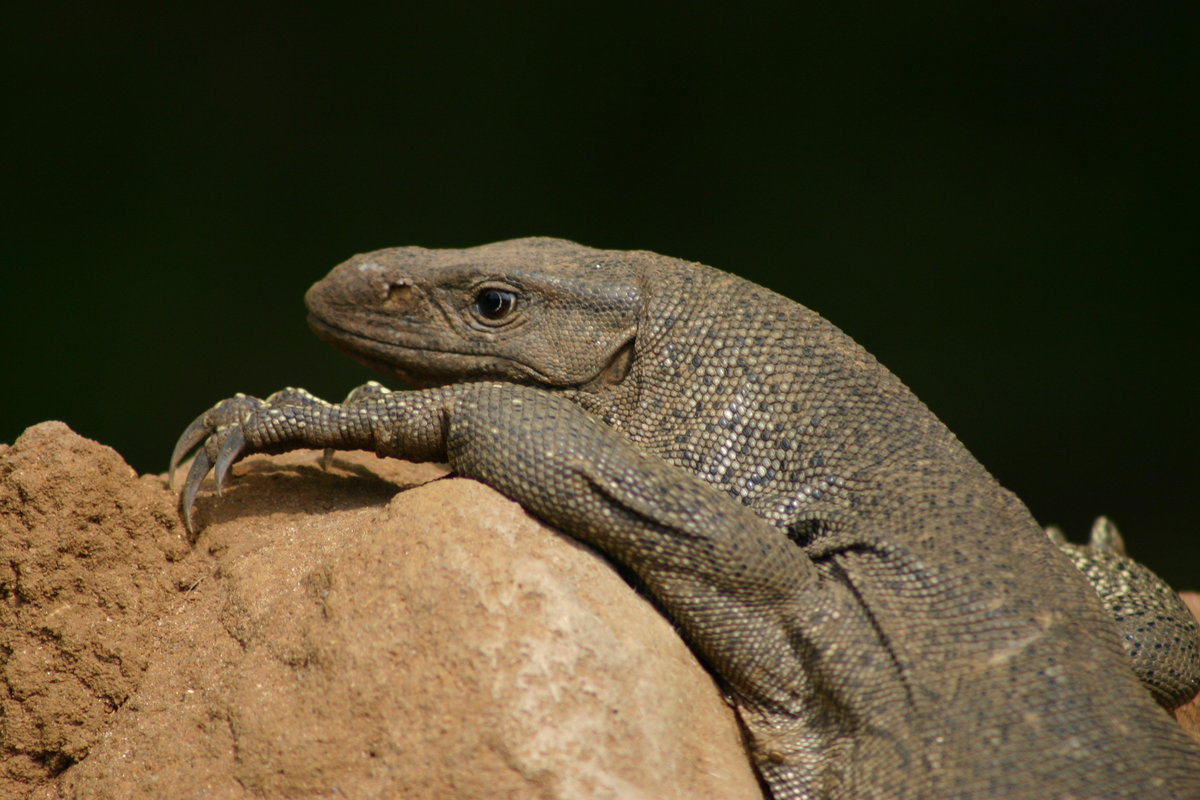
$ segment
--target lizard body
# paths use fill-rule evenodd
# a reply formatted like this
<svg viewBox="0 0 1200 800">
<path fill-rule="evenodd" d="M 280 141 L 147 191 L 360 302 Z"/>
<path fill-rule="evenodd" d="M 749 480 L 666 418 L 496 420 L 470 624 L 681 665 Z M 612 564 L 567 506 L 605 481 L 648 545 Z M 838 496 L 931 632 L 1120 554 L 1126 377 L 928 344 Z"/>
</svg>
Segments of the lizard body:
<svg viewBox="0 0 1200 800">
<path fill-rule="evenodd" d="M 240 395 L 205 412 L 182 436 L 171 463 L 203 441 L 180 498 L 187 523 L 201 478 L 213 467 L 219 481 L 243 454 L 315 447 L 358 449 L 417 460 L 447 460 L 455 471 L 492 485 L 559 529 L 598 548 L 634 574 L 725 687 L 745 727 L 752 757 L 773 798 L 1200 797 L 1200 751 L 1153 701 L 1136 676 L 1113 623 L 1088 581 L 1046 536 L 1017 498 L 1001 487 L 914 395 L 852 340 L 813 311 L 728 273 L 646 252 L 595 250 L 556 239 L 524 239 L 461 250 L 394 248 L 354 257 L 308 291 L 313 331 L 368 365 L 423 389 L 395 393 L 369 383 L 335 406 L 294 388 L 261 400 Z M 1183 701 L 1200 687 L 1197 629 L 1181 606 L 1155 612 L 1172 634 L 1144 647 L 1145 626 L 1121 630 L 1154 660 L 1134 663 L 1167 704 Z"/>
</svg>

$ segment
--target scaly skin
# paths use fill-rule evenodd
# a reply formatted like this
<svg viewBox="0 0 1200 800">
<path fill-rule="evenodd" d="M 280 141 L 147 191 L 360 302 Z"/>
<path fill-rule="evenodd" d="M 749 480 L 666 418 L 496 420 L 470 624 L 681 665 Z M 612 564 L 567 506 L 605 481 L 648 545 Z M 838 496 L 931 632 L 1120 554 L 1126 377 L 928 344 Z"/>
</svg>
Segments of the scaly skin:
<svg viewBox="0 0 1200 800">
<path fill-rule="evenodd" d="M 554 239 L 525 239 L 462 250 L 389 249 L 352 258 L 308 291 L 313 330 L 364 363 L 424 389 L 393 393 L 369 383 L 335 406 L 294 388 L 263 400 L 241 396 L 216 405 L 184 432 L 171 463 L 202 443 L 180 499 L 187 525 L 199 483 L 214 466 L 219 482 L 242 455 L 306 447 L 356 449 L 416 460 L 446 460 L 456 472 L 490 484 L 557 528 L 601 550 L 634 572 L 727 690 L 747 731 L 754 762 L 774 798 L 1200 798 L 1200 750 L 1176 727 L 1141 684 L 1095 591 L 1014 496 L 1002 489 L 947 430 L 899 381 L 845 335 L 808 309 L 727 273 L 645 252 L 601 251 Z M 1184 610 L 1180 628 L 1151 668 L 1178 672 L 1169 703 L 1200 687 L 1196 629 Z M 1143 624 L 1121 634 L 1146 637 Z"/>
</svg>

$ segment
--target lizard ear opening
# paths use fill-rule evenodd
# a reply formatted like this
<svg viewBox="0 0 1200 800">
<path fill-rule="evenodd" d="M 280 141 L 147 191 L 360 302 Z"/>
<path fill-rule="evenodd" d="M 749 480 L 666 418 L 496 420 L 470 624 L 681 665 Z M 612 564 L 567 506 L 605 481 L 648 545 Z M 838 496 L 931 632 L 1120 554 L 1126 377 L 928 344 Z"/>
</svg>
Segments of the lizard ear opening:
<svg viewBox="0 0 1200 800">
<path fill-rule="evenodd" d="M 605 367 L 597 376 L 582 387 L 588 389 L 601 389 L 619 384 L 626 378 L 631 368 L 633 361 L 635 339 L 631 337 L 627 342 L 618 349 Z"/>
</svg>

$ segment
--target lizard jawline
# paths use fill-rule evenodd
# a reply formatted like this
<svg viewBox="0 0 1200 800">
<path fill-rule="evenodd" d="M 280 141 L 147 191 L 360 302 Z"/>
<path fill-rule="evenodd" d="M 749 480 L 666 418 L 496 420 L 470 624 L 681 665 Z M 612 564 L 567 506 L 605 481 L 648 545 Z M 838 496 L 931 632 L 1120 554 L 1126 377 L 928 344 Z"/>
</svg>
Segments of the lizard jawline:
<svg viewBox="0 0 1200 800">
<path fill-rule="evenodd" d="M 572 387 L 577 383 L 558 380 L 526 364 L 503 356 L 479 354 L 386 341 L 332 325 L 311 313 L 308 317 L 309 326 L 318 337 L 332 344 L 363 365 L 384 375 L 395 378 L 415 388 L 433 387 L 463 380 L 484 379 L 508 380 L 527 384 L 558 388 Z M 587 384 L 604 379 L 613 367 L 611 363 L 602 373 Z M 419 371 L 406 369 L 407 364 L 420 365 Z M 614 361 L 621 361 L 622 347 Z M 498 369 L 496 365 L 502 365 L 508 369 Z"/>
</svg>

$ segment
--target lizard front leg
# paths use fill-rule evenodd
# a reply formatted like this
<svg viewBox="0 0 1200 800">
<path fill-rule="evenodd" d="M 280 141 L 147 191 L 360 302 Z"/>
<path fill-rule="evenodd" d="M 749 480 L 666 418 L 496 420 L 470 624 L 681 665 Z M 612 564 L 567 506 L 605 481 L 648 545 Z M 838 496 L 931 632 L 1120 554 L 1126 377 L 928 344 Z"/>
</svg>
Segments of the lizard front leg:
<svg viewBox="0 0 1200 800">
<path fill-rule="evenodd" d="M 240 396 L 219 404 L 199 418 L 184 434 L 172 460 L 204 441 L 183 488 L 180 507 L 188 524 L 197 487 L 209 469 L 215 468 L 219 483 L 236 459 L 253 452 L 278 452 L 302 447 L 356 449 L 417 460 L 446 460 L 457 473 L 491 484 L 553 526 L 601 550 L 633 572 L 728 689 L 748 729 L 759 768 L 776 798 L 823 796 L 839 779 L 837 763 L 861 744 L 863 705 L 896 705 L 896 682 L 880 681 L 876 691 L 834 675 L 850 667 L 865 675 L 865 659 L 888 660 L 878 642 L 856 640 L 871 635 L 871 625 L 853 623 L 862 612 L 840 584 L 821 580 L 815 567 L 784 533 L 696 477 L 634 447 L 627 439 L 560 395 L 510 384 L 472 383 L 392 394 L 380 389 L 359 390 L 340 406 L 293 389 L 262 400 Z M 853 665 L 839 664 L 837 653 L 855 653 Z M 895 753 L 898 762 L 913 754 Z"/>
</svg>

